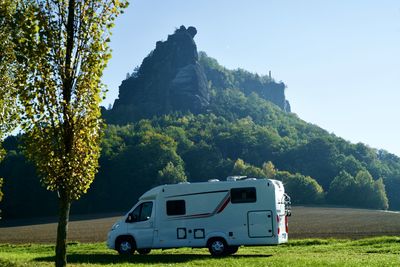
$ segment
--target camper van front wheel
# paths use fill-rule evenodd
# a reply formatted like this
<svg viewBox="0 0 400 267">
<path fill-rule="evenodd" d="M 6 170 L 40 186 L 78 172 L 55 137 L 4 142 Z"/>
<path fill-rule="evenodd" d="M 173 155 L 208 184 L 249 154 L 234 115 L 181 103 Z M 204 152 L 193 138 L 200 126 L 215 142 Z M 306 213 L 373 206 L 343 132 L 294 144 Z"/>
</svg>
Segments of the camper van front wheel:
<svg viewBox="0 0 400 267">
<path fill-rule="evenodd" d="M 228 247 L 225 240 L 221 238 L 213 238 L 208 242 L 208 246 L 210 254 L 215 257 L 223 256 L 227 254 L 227 249 Z"/>
<path fill-rule="evenodd" d="M 117 250 L 120 255 L 131 255 L 134 253 L 135 249 L 135 243 L 132 237 L 120 237 L 116 242 L 116 246 Z"/>
</svg>

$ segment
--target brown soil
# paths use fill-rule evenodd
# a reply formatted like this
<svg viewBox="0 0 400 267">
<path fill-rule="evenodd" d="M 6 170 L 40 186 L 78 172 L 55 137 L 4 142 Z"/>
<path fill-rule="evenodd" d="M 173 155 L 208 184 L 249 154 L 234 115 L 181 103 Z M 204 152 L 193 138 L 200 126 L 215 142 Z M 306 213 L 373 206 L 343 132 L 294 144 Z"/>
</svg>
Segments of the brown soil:
<svg viewBox="0 0 400 267">
<path fill-rule="evenodd" d="M 308 207 L 298 206 L 292 208 L 292 215 L 289 219 L 289 238 L 359 238 L 372 236 L 393 235 L 400 235 L 400 212 L 388 212 L 373 210 L 343 208 L 321 207 Z M 28 223 L 31 225 L 17 226 L 23 224 L 22 220 L 7 222 L 0 229 L 0 243 L 54 243 L 56 236 L 56 223 L 43 223 L 43 218 L 36 221 L 32 220 Z M 102 219 L 97 216 L 90 217 L 73 217 L 69 225 L 69 240 L 83 242 L 105 242 L 108 231 L 114 222 L 121 218 L 114 215 L 104 215 Z"/>
</svg>

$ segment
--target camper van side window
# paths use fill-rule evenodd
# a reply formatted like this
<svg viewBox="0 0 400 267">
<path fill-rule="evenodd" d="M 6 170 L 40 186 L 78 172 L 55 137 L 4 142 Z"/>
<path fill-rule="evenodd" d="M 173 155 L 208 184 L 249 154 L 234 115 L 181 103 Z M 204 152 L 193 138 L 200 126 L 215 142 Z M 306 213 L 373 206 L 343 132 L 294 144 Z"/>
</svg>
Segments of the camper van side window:
<svg viewBox="0 0 400 267">
<path fill-rule="evenodd" d="M 150 219 L 152 211 L 153 203 L 151 202 L 146 202 L 142 204 L 141 212 L 140 214 L 139 221 L 145 221 Z"/>
<path fill-rule="evenodd" d="M 230 193 L 231 197 L 231 203 L 247 203 L 256 202 L 256 188 L 252 187 L 250 188 L 232 188 Z"/>
<path fill-rule="evenodd" d="M 186 210 L 185 201 L 183 200 L 170 200 L 172 201 L 167 201 L 166 204 L 167 215 L 170 216 L 178 215 L 182 215 L 186 214 Z"/>
</svg>

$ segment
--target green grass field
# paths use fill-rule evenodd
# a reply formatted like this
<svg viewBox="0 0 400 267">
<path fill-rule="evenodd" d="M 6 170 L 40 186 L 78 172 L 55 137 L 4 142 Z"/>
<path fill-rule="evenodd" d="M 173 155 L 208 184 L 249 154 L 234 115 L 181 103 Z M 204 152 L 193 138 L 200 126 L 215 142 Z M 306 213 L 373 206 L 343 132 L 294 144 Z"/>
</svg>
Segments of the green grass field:
<svg viewBox="0 0 400 267">
<path fill-rule="evenodd" d="M 292 240 L 287 244 L 277 246 L 257 247 L 241 247 L 236 255 L 220 258 L 212 258 L 209 254 L 207 249 L 192 249 L 154 250 L 148 255 L 140 255 L 136 254 L 130 257 L 121 257 L 115 252 L 107 249 L 104 243 L 70 243 L 68 250 L 68 261 L 71 266 L 102 266 L 106 265 L 119 266 L 226 266 L 346 266 L 400 266 L 400 237 L 376 237 L 356 240 L 334 239 L 304 239 Z M 12 245 L 2 244 L 0 248 L 0 266 L 53 266 L 54 246 L 39 244 Z"/>
<path fill-rule="evenodd" d="M 69 238 L 71 242 L 68 248 L 68 261 L 71 266 L 202 266 L 215 266 L 326 266 L 400 266 L 400 213 L 358 209 L 325 207 L 293 207 L 292 216 L 289 221 L 289 243 L 284 245 L 263 247 L 241 247 L 236 255 L 223 258 L 212 258 L 209 254 L 207 249 L 194 249 L 154 250 L 148 255 L 144 256 L 136 254 L 128 258 L 121 257 L 114 251 L 107 249 L 104 242 L 108 231 L 117 218 L 113 216 L 93 218 L 79 217 L 74 219 L 69 226 Z M 31 220 L 3 221 L 0 230 L 0 267 L 23 266 L 54 266 L 54 246 L 49 244 L 55 244 L 56 223 Z"/>
</svg>

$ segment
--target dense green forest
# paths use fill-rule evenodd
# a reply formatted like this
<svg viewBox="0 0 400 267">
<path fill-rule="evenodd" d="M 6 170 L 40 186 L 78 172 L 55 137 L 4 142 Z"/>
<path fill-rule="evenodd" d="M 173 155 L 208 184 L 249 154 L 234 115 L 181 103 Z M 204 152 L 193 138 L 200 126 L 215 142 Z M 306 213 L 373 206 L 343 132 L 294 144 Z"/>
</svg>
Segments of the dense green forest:
<svg viewBox="0 0 400 267">
<path fill-rule="evenodd" d="M 297 117 L 295 113 L 289 113 L 267 100 L 257 88 L 262 88 L 263 84 L 274 82 L 267 76 L 261 76 L 242 70 L 228 70 L 204 53 L 200 53 L 199 61 L 207 75 L 210 88 L 210 104 L 206 112 L 195 114 L 188 112 L 176 112 L 117 126 L 110 120 L 104 130 L 99 172 L 87 195 L 78 203 L 74 204 L 72 211 L 76 213 L 92 213 L 127 210 L 143 192 L 156 185 L 184 181 L 197 182 L 212 179 L 224 179 L 229 175 L 246 175 L 252 177 L 266 177 L 282 180 L 294 204 L 330 204 L 382 209 L 400 209 L 400 158 L 386 151 L 371 148 L 361 143 L 353 144 Z M 3 209 L 3 217 L 39 216 L 53 214 L 56 209 L 55 203 L 48 200 L 53 197 L 45 189 L 41 188 L 32 166 L 26 162 L 18 143 L 23 142 L 23 137 L 10 137 L 3 143 L 8 153 L 0 168 L 0 176 L 5 177 Z"/>
</svg>

